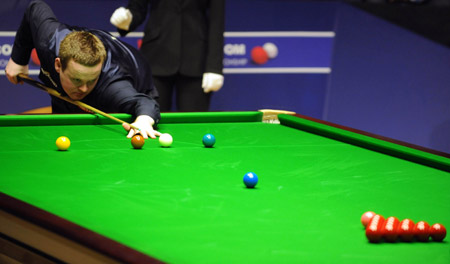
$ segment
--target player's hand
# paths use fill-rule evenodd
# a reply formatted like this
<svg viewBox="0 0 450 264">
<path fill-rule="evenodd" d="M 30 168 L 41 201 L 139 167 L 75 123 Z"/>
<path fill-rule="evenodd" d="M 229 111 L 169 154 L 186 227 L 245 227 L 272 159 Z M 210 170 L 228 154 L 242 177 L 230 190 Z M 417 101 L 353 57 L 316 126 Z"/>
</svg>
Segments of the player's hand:
<svg viewBox="0 0 450 264">
<path fill-rule="evenodd" d="M 10 58 L 6 66 L 5 70 L 5 74 L 8 79 L 11 83 L 15 84 L 19 83 L 17 79 L 18 74 L 22 73 L 23 74 L 28 75 L 29 71 L 28 65 L 20 65 L 16 63 Z M 23 83 L 23 81 L 19 82 L 22 83 Z"/>
<path fill-rule="evenodd" d="M 220 74 L 214 73 L 205 73 L 203 74 L 202 87 L 205 93 L 214 92 L 220 90 L 223 85 L 224 81 L 224 76 Z"/>
<path fill-rule="evenodd" d="M 121 7 L 117 9 L 116 9 L 112 15 L 110 19 L 111 24 L 112 24 L 118 28 L 124 30 L 128 31 L 133 17 L 132 14 L 129 9 L 123 8 L 125 7 Z"/>
<path fill-rule="evenodd" d="M 148 137 L 152 138 L 156 138 L 156 136 L 160 136 L 162 134 L 161 133 L 153 129 L 154 121 L 150 116 L 144 115 L 142 115 L 137 117 L 135 121 L 130 125 L 132 125 L 140 129 L 138 130 L 140 131 L 131 128 L 129 124 L 124 123 L 123 126 L 125 130 L 129 131 L 127 138 L 131 138 L 132 137 L 137 133 L 141 134 L 146 140 Z"/>
</svg>

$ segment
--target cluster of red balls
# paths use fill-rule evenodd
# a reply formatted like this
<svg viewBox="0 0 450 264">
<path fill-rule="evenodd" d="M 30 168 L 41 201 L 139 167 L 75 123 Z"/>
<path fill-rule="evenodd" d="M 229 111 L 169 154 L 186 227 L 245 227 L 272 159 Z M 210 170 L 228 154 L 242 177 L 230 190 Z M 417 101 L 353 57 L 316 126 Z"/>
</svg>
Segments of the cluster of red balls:
<svg viewBox="0 0 450 264">
<path fill-rule="evenodd" d="M 430 236 L 433 241 L 442 242 L 446 235 L 446 228 L 441 224 L 437 223 L 430 226 L 426 221 L 420 221 L 416 223 L 409 219 L 405 219 L 400 222 L 397 217 L 392 216 L 385 219 L 382 215 L 376 214 L 370 211 L 363 214 L 361 218 L 361 221 L 364 226 L 367 239 L 372 243 L 377 243 L 382 241 L 391 242 L 395 242 L 399 241 L 408 242 L 416 241 L 423 242 L 429 242 Z"/>
</svg>

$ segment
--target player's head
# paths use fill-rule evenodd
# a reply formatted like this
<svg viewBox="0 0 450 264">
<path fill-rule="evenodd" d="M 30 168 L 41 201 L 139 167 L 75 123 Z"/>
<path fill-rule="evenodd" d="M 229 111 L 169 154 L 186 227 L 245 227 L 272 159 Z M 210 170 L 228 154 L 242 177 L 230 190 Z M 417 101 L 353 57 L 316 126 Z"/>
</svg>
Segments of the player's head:
<svg viewBox="0 0 450 264">
<path fill-rule="evenodd" d="M 100 75 L 103 63 L 106 58 L 106 51 L 104 45 L 97 36 L 89 32 L 83 31 L 74 31 L 65 37 L 60 44 L 59 54 L 55 61 L 55 69 L 59 74 L 62 87 L 69 97 L 75 100 L 81 100 L 92 91 L 96 84 Z"/>
</svg>

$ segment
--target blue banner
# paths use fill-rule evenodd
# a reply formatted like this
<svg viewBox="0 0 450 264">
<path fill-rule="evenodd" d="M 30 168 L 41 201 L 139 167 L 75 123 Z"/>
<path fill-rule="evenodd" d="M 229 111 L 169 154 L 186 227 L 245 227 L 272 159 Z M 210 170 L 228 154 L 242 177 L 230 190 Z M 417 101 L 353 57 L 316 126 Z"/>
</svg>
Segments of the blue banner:
<svg viewBox="0 0 450 264">
<path fill-rule="evenodd" d="M 278 31 L 274 32 L 225 32 L 224 55 L 224 74 L 247 73 L 322 73 L 327 74 L 331 72 L 331 63 L 332 49 L 334 38 L 334 32 L 303 32 L 299 31 L 289 32 Z M 4 75 L 4 70 L 11 54 L 15 32 L 0 32 L 0 73 Z M 119 38 L 137 48 L 139 48 L 143 33 L 141 32 L 129 33 L 128 37 Z M 30 74 L 37 74 L 39 70 L 39 61 L 34 50 L 29 63 Z M 117 32 L 112 34 L 117 36 Z"/>
<path fill-rule="evenodd" d="M 225 32 L 224 55 L 224 73 L 331 73 L 331 61 L 334 36 L 334 32 L 304 32 L 298 31 L 290 32 L 277 31 L 273 32 Z"/>
</svg>

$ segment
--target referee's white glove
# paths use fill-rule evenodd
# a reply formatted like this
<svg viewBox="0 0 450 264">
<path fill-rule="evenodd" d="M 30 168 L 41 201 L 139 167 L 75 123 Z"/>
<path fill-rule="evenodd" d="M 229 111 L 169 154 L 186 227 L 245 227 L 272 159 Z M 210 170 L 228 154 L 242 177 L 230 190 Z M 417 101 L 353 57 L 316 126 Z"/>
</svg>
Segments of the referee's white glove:
<svg viewBox="0 0 450 264">
<path fill-rule="evenodd" d="M 153 129 L 153 126 L 155 122 L 150 116 L 146 115 L 141 115 L 136 118 L 136 119 L 131 125 L 135 126 L 135 127 L 139 128 L 139 131 L 131 128 L 128 124 L 124 123 L 123 126 L 129 132 L 126 138 L 130 138 L 139 133 L 140 134 L 146 139 L 149 137 L 152 138 L 156 138 L 156 136 L 160 136 L 162 134 L 161 133 Z"/>
<path fill-rule="evenodd" d="M 116 9 L 112 15 L 110 19 L 111 24 L 112 24 L 118 28 L 124 30 L 128 31 L 133 17 L 129 9 L 123 8 L 125 7 L 121 7 L 117 9 Z"/>
<path fill-rule="evenodd" d="M 219 90 L 220 90 L 223 85 L 224 81 L 224 76 L 220 74 L 214 73 L 204 73 L 203 75 L 202 86 L 204 93 L 215 92 Z"/>
</svg>

